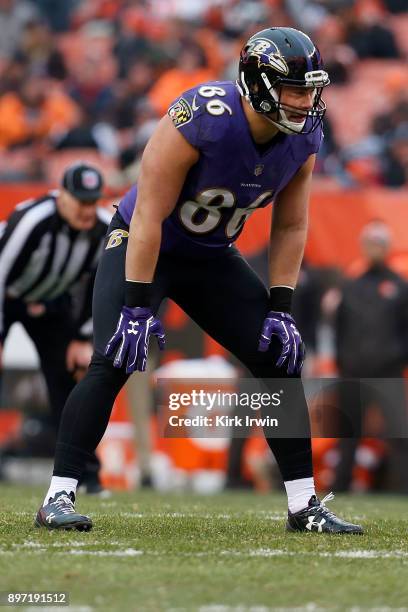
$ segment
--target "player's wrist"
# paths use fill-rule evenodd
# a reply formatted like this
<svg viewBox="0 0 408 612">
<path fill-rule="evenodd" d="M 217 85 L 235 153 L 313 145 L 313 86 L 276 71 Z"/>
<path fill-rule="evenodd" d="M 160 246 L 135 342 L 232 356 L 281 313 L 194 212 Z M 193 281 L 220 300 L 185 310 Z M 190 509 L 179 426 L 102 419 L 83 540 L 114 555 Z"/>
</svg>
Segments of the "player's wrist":
<svg viewBox="0 0 408 612">
<path fill-rule="evenodd" d="M 278 312 L 282 312 L 290 314 L 292 309 L 292 301 L 294 290 L 294 288 L 287 286 L 274 286 L 270 288 L 269 304 L 272 311 Z"/>
<path fill-rule="evenodd" d="M 152 299 L 152 282 L 144 282 L 138 281 L 126 280 L 125 289 L 125 306 L 132 308 L 138 307 L 145 308 L 150 308 Z"/>
</svg>

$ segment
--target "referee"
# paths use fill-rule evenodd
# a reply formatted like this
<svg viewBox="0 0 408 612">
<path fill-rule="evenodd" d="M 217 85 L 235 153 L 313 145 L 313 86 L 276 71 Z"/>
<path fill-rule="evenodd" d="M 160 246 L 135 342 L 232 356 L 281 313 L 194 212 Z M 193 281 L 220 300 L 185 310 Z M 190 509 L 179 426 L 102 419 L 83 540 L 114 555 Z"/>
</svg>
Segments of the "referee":
<svg viewBox="0 0 408 612">
<path fill-rule="evenodd" d="M 18 204 L 7 220 L 0 225 L 0 378 L 2 348 L 8 332 L 13 323 L 20 322 L 36 346 L 49 395 L 53 426 L 57 429 L 64 404 L 72 388 L 88 366 L 92 353 L 92 293 L 94 276 L 111 216 L 108 211 L 96 205 L 102 194 L 103 179 L 99 171 L 93 166 L 80 162 L 66 168 L 60 189 L 46 194 L 42 197 Z M 97 493 L 102 491 L 99 481 L 99 461 L 95 455 L 94 461 L 87 465 L 82 480 L 85 490 L 90 493 Z"/>
</svg>

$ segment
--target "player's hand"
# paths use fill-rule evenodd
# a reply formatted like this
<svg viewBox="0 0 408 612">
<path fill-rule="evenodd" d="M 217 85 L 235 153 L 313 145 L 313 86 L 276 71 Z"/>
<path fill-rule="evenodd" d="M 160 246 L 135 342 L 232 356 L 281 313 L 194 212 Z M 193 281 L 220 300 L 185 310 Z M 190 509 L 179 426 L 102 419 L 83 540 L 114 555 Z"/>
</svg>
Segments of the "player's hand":
<svg viewBox="0 0 408 612">
<path fill-rule="evenodd" d="M 165 335 L 164 330 L 160 321 L 152 312 L 150 308 L 142 307 L 133 307 L 123 306 L 115 333 L 109 341 L 105 350 L 105 356 L 111 357 L 116 350 L 113 366 L 118 368 L 122 367 L 127 355 L 126 373 L 130 374 L 135 371 L 145 371 L 148 352 L 148 347 L 150 335 L 156 336 L 160 350 L 164 350 L 165 344 Z"/>
<path fill-rule="evenodd" d="M 77 382 L 84 376 L 86 371 L 89 366 L 92 356 L 93 350 L 92 343 L 88 341 L 72 340 L 68 346 L 66 356 L 66 363 L 68 371 L 72 372 L 74 377 Z"/>
<path fill-rule="evenodd" d="M 305 356 L 305 347 L 300 334 L 296 327 L 295 321 L 289 313 L 281 312 L 269 311 L 264 322 L 259 343 L 258 350 L 265 353 L 268 349 L 273 335 L 278 337 L 282 345 L 282 350 L 279 358 L 276 363 L 277 368 L 287 364 L 287 372 L 290 376 L 295 373 L 299 374 L 302 368 Z"/>
</svg>

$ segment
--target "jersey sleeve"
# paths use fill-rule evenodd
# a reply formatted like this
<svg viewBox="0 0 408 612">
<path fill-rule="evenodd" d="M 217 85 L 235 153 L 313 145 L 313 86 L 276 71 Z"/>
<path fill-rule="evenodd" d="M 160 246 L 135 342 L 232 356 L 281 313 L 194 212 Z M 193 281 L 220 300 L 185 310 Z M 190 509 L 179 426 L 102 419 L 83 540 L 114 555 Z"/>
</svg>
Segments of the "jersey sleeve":
<svg viewBox="0 0 408 612">
<path fill-rule="evenodd" d="M 228 120 L 232 113 L 232 106 L 229 102 L 228 93 L 221 83 L 214 82 L 201 85 L 186 91 L 171 104 L 168 110 L 168 114 L 172 120 L 174 125 L 183 135 L 190 144 L 201 151 L 213 143 L 217 142 L 228 127 Z"/>
</svg>

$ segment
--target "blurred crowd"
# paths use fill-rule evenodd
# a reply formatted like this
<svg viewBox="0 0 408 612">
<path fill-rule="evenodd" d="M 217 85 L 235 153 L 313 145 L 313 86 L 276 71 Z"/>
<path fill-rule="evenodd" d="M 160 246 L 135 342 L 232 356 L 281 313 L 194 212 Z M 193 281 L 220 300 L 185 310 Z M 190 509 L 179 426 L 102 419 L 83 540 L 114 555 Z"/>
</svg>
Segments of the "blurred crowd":
<svg viewBox="0 0 408 612">
<path fill-rule="evenodd" d="M 121 190 L 136 179 L 141 153 L 158 120 L 179 93 L 202 81 L 217 79 L 235 79 L 239 49 L 250 34 L 264 27 L 276 25 L 292 26 L 307 31 L 320 47 L 333 84 L 327 91 L 328 111 L 325 121 L 325 140 L 316 171 L 335 178 L 344 185 L 368 184 L 400 187 L 408 182 L 408 69 L 407 65 L 408 13 L 406 0 L 188 0 L 0 0 L 0 182 L 49 180 L 49 159 L 63 151 L 83 149 L 93 150 L 102 160 L 110 187 Z"/>
</svg>

